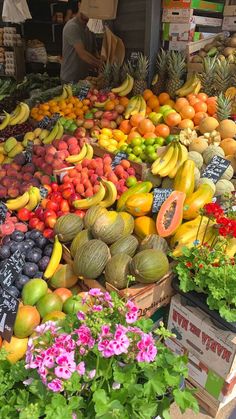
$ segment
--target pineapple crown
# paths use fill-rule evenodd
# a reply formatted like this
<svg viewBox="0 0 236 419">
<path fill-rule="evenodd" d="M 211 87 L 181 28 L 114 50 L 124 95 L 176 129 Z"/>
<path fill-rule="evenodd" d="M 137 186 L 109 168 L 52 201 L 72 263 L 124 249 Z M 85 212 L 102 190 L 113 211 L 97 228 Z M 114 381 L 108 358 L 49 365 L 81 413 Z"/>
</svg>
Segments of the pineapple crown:
<svg viewBox="0 0 236 419">
<path fill-rule="evenodd" d="M 217 119 L 220 121 L 227 119 L 231 116 L 232 110 L 232 99 L 228 98 L 222 93 L 220 93 L 217 99 Z"/>
<path fill-rule="evenodd" d="M 137 66 L 134 72 L 135 79 L 140 80 L 145 80 L 147 77 L 148 70 L 149 68 L 149 58 L 141 53 L 138 54 L 137 62 Z"/>
<path fill-rule="evenodd" d="M 178 51 L 169 51 L 167 57 L 167 66 L 168 66 L 167 70 L 169 77 L 181 78 L 186 68 L 186 58 L 184 54 Z"/>
<path fill-rule="evenodd" d="M 160 49 L 160 50 L 157 55 L 156 60 L 156 68 L 158 73 L 164 74 L 166 71 L 167 67 L 168 55 L 168 51 L 163 50 L 165 49 Z"/>
</svg>

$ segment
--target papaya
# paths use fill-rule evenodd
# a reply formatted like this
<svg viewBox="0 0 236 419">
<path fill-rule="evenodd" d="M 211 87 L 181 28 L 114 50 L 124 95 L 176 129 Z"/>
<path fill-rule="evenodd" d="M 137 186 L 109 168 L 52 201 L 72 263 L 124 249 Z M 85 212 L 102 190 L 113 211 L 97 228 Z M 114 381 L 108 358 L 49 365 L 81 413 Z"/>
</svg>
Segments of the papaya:
<svg viewBox="0 0 236 419">
<path fill-rule="evenodd" d="M 62 300 L 57 294 L 51 293 L 52 294 L 47 294 L 41 298 L 38 302 L 36 306 L 39 313 L 42 318 L 44 318 L 46 315 L 55 311 L 62 311 L 63 302 Z"/>
<path fill-rule="evenodd" d="M 168 237 L 174 234 L 177 229 L 181 225 L 183 217 L 183 208 L 186 195 L 184 192 L 177 191 L 173 191 L 170 195 L 165 201 L 162 205 L 158 213 L 156 221 L 156 228 L 158 233 L 160 237 Z"/>
<path fill-rule="evenodd" d="M 54 322 L 62 320 L 66 317 L 66 314 L 61 311 L 54 311 L 52 312 L 51 312 L 45 315 L 42 320 L 42 323 L 44 323 L 48 321 L 56 321 Z"/>
<path fill-rule="evenodd" d="M 150 192 L 153 186 L 151 182 L 147 181 L 142 182 L 138 183 L 137 184 L 131 187 L 121 195 L 117 202 L 117 211 L 124 211 L 127 199 L 131 196 L 138 193 L 146 193 Z"/>
<path fill-rule="evenodd" d="M 8 342 L 4 340 L 2 346 L 7 352 L 7 357 L 8 361 L 12 364 L 14 364 L 23 358 L 27 350 L 28 340 L 28 338 L 24 338 L 20 339 L 14 336 L 12 336 L 10 342 Z"/>
<path fill-rule="evenodd" d="M 136 217 L 147 215 L 151 211 L 152 207 L 153 199 L 153 194 L 151 193 L 138 193 L 140 194 L 135 194 L 129 197 L 126 202 L 126 211 L 130 213 L 132 215 Z"/>
<path fill-rule="evenodd" d="M 25 338 L 31 335 L 36 327 L 40 324 L 40 315 L 38 311 L 35 307 L 28 305 L 24 305 L 26 306 L 21 306 L 18 310 L 14 326 L 14 335 L 18 338 Z"/>
<path fill-rule="evenodd" d="M 204 205 L 211 202 L 214 195 L 214 192 L 211 187 L 207 184 L 201 184 L 197 190 L 186 198 L 184 205 L 183 218 L 186 220 L 190 220 L 195 218 L 199 215 L 199 211 L 204 207 Z"/>
<path fill-rule="evenodd" d="M 60 264 L 57 269 L 53 276 L 52 276 L 48 282 L 49 286 L 54 289 L 61 288 L 70 288 L 74 286 L 77 282 L 78 280 L 78 276 L 76 275 L 75 274 L 73 270 L 72 265 L 66 264 L 64 265 Z"/>
<path fill-rule="evenodd" d="M 134 232 L 137 237 L 142 240 L 143 239 L 148 235 L 157 233 L 156 232 L 156 226 L 154 221 L 153 218 L 147 216 L 143 216 L 141 217 L 137 217 L 134 222 Z"/>
<path fill-rule="evenodd" d="M 42 279 L 38 278 L 34 278 L 27 282 L 24 286 L 22 292 L 22 299 L 24 304 L 27 305 L 35 305 L 40 298 L 46 294 L 48 290 L 48 286 L 46 282 Z"/>
<path fill-rule="evenodd" d="M 191 160 L 186 160 L 178 170 L 174 180 L 174 190 L 183 192 L 188 196 L 192 194 L 194 190 L 195 178 L 195 163 Z"/>
</svg>

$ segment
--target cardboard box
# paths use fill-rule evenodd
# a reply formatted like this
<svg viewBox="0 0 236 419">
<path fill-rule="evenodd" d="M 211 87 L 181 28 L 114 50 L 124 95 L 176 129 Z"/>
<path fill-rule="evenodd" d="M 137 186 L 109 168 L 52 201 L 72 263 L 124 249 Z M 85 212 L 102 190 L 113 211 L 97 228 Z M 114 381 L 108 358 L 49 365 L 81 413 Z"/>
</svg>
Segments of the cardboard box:
<svg viewBox="0 0 236 419">
<path fill-rule="evenodd" d="M 188 43 L 188 41 L 169 41 L 168 44 L 168 50 L 181 51 L 186 51 Z"/>
<path fill-rule="evenodd" d="M 82 0 L 80 8 L 80 12 L 84 14 L 88 17 L 92 19 L 112 20 L 116 18 L 117 8 L 118 4 L 118 0 Z"/>
<path fill-rule="evenodd" d="M 188 23 L 163 23 L 163 40 L 166 41 L 183 41 L 190 42 L 199 40 L 199 38 L 204 38 L 211 37 L 213 33 L 205 33 L 196 31 L 196 24 L 192 22 Z"/>
<path fill-rule="evenodd" d="M 220 329 L 213 324 L 209 316 L 206 315 L 203 311 L 196 307 L 184 305 L 183 306 L 180 295 L 175 295 L 171 301 L 168 323 L 168 329 L 176 334 L 176 342 L 200 361 L 202 365 L 207 365 L 208 370 L 212 370 L 226 381 L 236 375 L 236 335 L 229 331 Z"/>
<path fill-rule="evenodd" d="M 173 277 L 173 274 L 170 272 L 161 279 L 160 281 L 153 284 L 146 284 L 148 285 L 140 284 L 134 285 L 128 288 L 121 290 L 116 289 L 114 286 L 106 282 L 106 289 L 110 292 L 115 291 L 122 298 L 132 300 L 139 308 L 139 317 L 151 317 L 156 311 L 159 307 L 165 306 L 169 304 L 172 296 L 174 295 L 174 291 L 171 285 Z"/>
<path fill-rule="evenodd" d="M 193 0 L 189 1 L 179 0 L 163 0 L 163 9 L 167 8 L 172 9 L 180 9 L 195 9 L 208 11 L 223 12 L 224 4 L 225 3 L 220 3 L 212 2 L 201 0 Z"/>
<path fill-rule="evenodd" d="M 192 23 L 196 25 L 207 26 L 214 26 L 218 27 L 222 25 L 222 19 L 218 18 L 210 17 L 206 17 L 202 16 L 194 15 L 194 9 L 163 9 L 162 20 L 162 22 L 181 23 Z"/>
<path fill-rule="evenodd" d="M 222 30 L 232 31 L 236 31 L 236 16 L 227 16 L 223 18 Z"/>
<path fill-rule="evenodd" d="M 236 16 L 236 0 L 225 0 L 224 15 L 225 16 Z"/>
</svg>

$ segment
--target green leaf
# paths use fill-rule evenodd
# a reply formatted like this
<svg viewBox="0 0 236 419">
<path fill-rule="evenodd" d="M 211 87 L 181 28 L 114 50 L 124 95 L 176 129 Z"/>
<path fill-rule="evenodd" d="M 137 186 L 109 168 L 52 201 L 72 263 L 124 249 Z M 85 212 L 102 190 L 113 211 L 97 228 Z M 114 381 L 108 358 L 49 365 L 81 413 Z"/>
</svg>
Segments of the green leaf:
<svg viewBox="0 0 236 419">
<path fill-rule="evenodd" d="M 200 412 L 199 411 L 199 408 L 197 400 L 195 398 L 190 390 L 186 389 L 182 391 L 179 389 L 177 389 L 173 391 L 174 398 L 182 413 L 184 413 L 186 409 L 191 409 L 196 413 Z"/>
<path fill-rule="evenodd" d="M 169 387 L 174 387 L 179 386 L 180 382 L 181 382 L 181 376 L 174 373 L 174 370 L 171 374 L 166 368 L 164 371 L 164 375 L 166 382 Z"/>
<path fill-rule="evenodd" d="M 100 390 L 96 390 L 93 395 L 93 400 L 95 404 L 95 410 L 98 415 L 101 415 L 107 412 L 109 400 L 104 389 L 98 389 Z"/>
<path fill-rule="evenodd" d="M 144 395 L 150 398 L 162 395 L 165 393 L 166 389 L 166 387 L 162 379 L 162 377 L 157 374 L 154 375 L 148 382 L 144 384 Z"/>
<path fill-rule="evenodd" d="M 123 384 L 128 383 L 128 384 L 136 382 L 135 381 L 135 376 L 136 368 L 135 364 L 132 364 L 126 365 L 123 367 L 122 367 L 117 364 L 118 365 L 113 366 L 114 373 L 113 376 L 115 381 L 121 384 Z"/>
<path fill-rule="evenodd" d="M 35 404 L 31 404 L 23 409 L 20 413 L 19 418 L 20 419 L 36 419 L 40 418 L 40 409 L 38 404 L 37 403 Z"/>
</svg>

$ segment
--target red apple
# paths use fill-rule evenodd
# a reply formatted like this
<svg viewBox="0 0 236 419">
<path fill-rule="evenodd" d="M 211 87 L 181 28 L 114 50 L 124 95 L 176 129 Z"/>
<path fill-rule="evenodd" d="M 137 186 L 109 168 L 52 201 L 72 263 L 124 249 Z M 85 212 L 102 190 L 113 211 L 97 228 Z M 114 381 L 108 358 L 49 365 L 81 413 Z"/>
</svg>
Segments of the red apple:
<svg viewBox="0 0 236 419">
<path fill-rule="evenodd" d="M 85 121 L 83 125 L 84 128 L 88 129 L 92 129 L 94 126 L 94 121 L 92 119 L 89 119 L 85 120 Z"/>
<path fill-rule="evenodd" d="M 45 218 L 45 225 L 50 228 L 53 229 L 56 223 L 56 219 L 57 221 L 56 217 L 50 216 L 49 216 Z"/>
<path fill-rule="evenodd" d="M 59 210 L 59 206 L 57 202 L 49 200 L 47 204 L 46 205 L 46 209 L 51 210 L 57 212 Z"/>
<path fill-rule="evenodd" d="M 113 116 L 113 112 L 111 111 L 105 111 L 103 114 L 103 119 L 106 119 L 110 121 L 114 119 Z M 117 115 L 118 117 L 118 114 Z"/>
<path fill-rule="evenodd" d="M 56 212 L 52 210 L 46 209 L 44 212 L 44 220 L 48 217 L 52 216 L 52 217 L 56 218 L 57 216 Z"/>
</svg>

